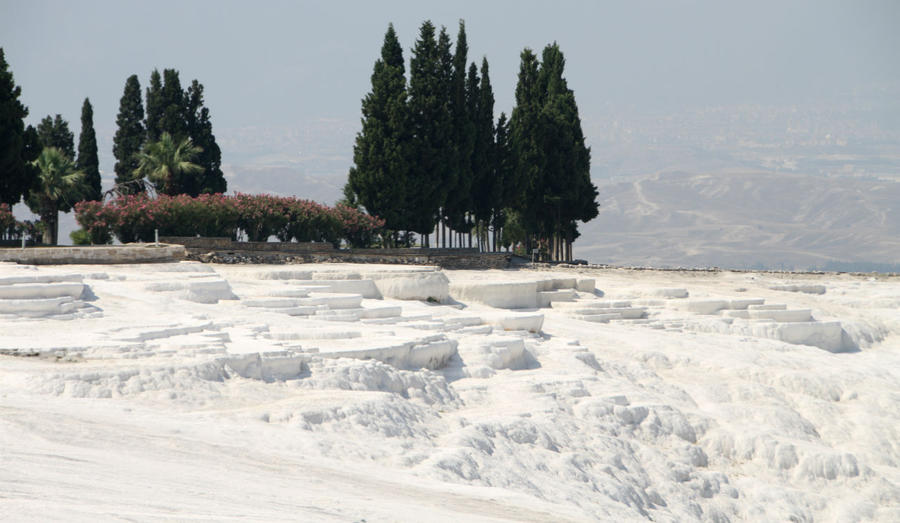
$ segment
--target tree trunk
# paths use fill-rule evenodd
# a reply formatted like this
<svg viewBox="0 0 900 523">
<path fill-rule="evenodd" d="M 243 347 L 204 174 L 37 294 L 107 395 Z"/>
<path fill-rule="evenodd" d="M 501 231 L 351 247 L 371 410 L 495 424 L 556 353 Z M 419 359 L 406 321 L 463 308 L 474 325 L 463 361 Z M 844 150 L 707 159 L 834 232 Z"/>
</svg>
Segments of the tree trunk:
<svg viewBox="0 0 900 523">
<path fill-rule="evenodd" d="M 55 203 L 48 203 L 48 208 L 46 212 L 41 214 L 41 221 L 44 222 L 43 243 L 47 245 L 57 245 L 58 241 L 58 209 Z"/>
</svg>

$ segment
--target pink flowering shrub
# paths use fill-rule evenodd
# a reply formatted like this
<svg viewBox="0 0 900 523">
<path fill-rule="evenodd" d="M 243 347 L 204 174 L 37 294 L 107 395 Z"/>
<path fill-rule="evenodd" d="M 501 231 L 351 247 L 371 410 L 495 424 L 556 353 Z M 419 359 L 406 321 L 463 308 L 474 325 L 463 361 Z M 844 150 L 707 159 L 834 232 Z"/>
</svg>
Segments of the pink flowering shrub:
<svg viewBox="0 0 900 523">
<path fill-rule="evenodd" d="M 276 233 L 280 240 L 287 241 L 294 239 L 300 242 L 317 241 L 330 242 L 338 246 L 343 236 L 339 226 L 330 213 L 330 208 L 313 201 L 291 198 L 287 198 L 284 203 L 289 219 L 283 228 Z"/>
<path fill-rule="evenodd" d="M 378 236 L 384 228 L 385 221 L 377 217 L 366 214 L 352 207 L 339 204 L 332 209 L 330 211 L 337 221 L 337 226 L 342 232 L 343 236 L 352 247 L 366 247 L 373 244 Z"/>
<path fill-rule="evenodd" d="M 269 195 L 251 195 L 239 193 L 233 197 L 236 203 L 238 216 L 238 226 L 247 234 L 249 241 L 267 241 L 268 237 L 277 234 L 287 223 L 289 219 L 289 212 L 284 203 L 285 198 Z"/>
<path fill-rule="evenodd" d="M 383 220 L 365 214 L 353 208 L 340 206 L 332 208 L 310 201 L 289 197 L 239 194 L 232 196 L 217 194 L 206 194 L 193 198 L 186 195 L 169 196 L 161 195 L 155 200 L 141 194 L 120 197 L 105 203 L 95 202 L 81 202 L 75 206 L 76 221 L 89 233 L 93 243 L 103 243 L 115 235 L 121 242 L 152 241 L 155 228 L 163 236 L 221 236 L 235 238 L 239 229 L 245 231 L 250 241 L 265 241 L 273 235 L 284 241 L 326 241 L 338 246 L 343 239 L 353 246 L 369 246 L 379 234 L 384 224 Z"/>
<path fill-rule="evenodd" d="M 106 208 L 102 202 L 92 201 L 77 202 L 74 207 L 76 219 L 88 236 L 90 243 L 97 244 L 104 244 L 112 242 L 111 228 L 109 224 L 109 218 L 110 210 Z"/>
</svg>

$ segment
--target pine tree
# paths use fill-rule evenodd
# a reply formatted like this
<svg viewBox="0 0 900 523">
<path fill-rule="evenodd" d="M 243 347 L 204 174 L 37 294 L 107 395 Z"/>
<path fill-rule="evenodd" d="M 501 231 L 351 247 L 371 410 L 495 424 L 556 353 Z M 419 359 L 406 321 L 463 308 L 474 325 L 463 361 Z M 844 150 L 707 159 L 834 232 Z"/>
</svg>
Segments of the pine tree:
<svg viewBox="0 0 900 523">
<path fill-rule="evenodd" d="M 345 191 L 349 203 L 358 203 L 364 206 L 368 212 L 384 219 L 386 229 L 394 232 L 392 243 L 396 243 L 396 231 L 409 230 L 413 228 L 409 213 L 410 207 L 408 203 L 409 151 L 410 136 L 404 61 L 401 47 L 392 24 L 385 34 L 380 58 L 375 63 L 371 79 L 372 89 L 362 101 L 362 129 L 357 136 L 354 148 L 354 164 L 350 170 Z"/>
<path fill-rule="evenodd" d="M 224 193 L 228 187 L 221 168 L 221 152 L 213 133 L 208 108 L 203 106 L 203 85 L 194 79 L 184 98 L 188 104 L 185 109 L 187 134 L 195 145 L 201 148 L 201 152 L 197 156 L 196 163 L 203 168 L 203 172 L 192 180 L 190 184 L 185 187 L 185 192 L 194 196 L 200 193 Z"/>
<path fill-rule="evenodd" d="M 113 153 L 116 159 L 115 170 L 116 175 L 115 184 L 119 187 L 121 192 L 130 193 L 143 192 L 143 185 L 130 184 L 134 179 L 134 172 L 137 167 L 137 156 L 147 136 L 143 125 L 144 113 L 141 96 L 141 89 L 137 75 L 132 75 L 127 79 L 120 102 L 119 112 L 116 120 L 117 128 L 113 141 Z"/>
<path fill-rule="evenodd" d="M 28 109 L 19 100 L 21 93 L 21 87 L 15 85 L 14 78 L 5 57 L 4 51 L 0 47 L 0 203 L 15 205 L 34 183 L 37 171 L 30 162 L 37 158 L 40 146 L 36 131 L 30 126 L 25 128 L 24 121 L 28 114 Z"/>
<path fill-rule="evenodd" d="M 78 145 L 78 155 L 76 163 L 76 170 L 84 174 L 86 186 L 84 198 L 87 200 L 98 201 L 102 199 L 101 182 L 98 156 L 96 135 L 93 125 L 93 110 L 88 98 L 85 98 L 82 109 L 81 118 L 81 128 Z"/>
<path fill-rule="evenodd" d="M 447 181 L 448 155 L 447 145 L 450 139 L 451 120 L 447 101 L 449 92 L 448 71 L 452 71 L 452 56 L 449 52 L 449 38 L 443 38 L 440 47 L 435 39 L 435 27 L 427 20 L 420 28 L 419 37 L 413 49 L 410 68 L 409 97 L 411 144 L 411 154 L 409 188 L 412 195 L 409 201 L 410 221 L 409 229 L 422 235 L 427 235 L 432 232 L 437 214 L 444 202 L 444 188 Z"/>
<path fill-rule="evenodd" d="M 146 132 L 146 141 L 151 143 L 159 140 L 161 133 L 160 123 L 163 117 L 164 107 L 162 97 L 162 83 L 161 76 L 158 70 L 154 69 L 151 74 L 149 86 L 146 91 L 146 119 L 144 125 Z"/>
<path fill-rule="evenodd" d="M 47 116 L 40 122 L 37 128 L 38 137 L 43 147 L 55 147 L 65 156 L 71 161 L 75 161 L 74 133 L 69 130 L 68 122 L 62 118 L 60 114 L 56 114 L 55 117 Z"/>
</svg>

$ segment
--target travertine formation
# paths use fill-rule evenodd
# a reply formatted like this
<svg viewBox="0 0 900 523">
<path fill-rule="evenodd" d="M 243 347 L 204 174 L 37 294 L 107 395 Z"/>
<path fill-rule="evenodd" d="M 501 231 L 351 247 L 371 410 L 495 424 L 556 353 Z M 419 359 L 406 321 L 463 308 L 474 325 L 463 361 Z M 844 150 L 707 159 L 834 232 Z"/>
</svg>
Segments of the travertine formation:
<svg viewBox="0 0 900 523">
<path fill-rule="evenodd" d="M 445 271 L 425 266 L 333 265 L 223 265 L 186 262 L 141 265 L 40 267 L 0 264 L 0 447 L 4 448 L 0 479 L 4 511 L 18 520 L 89 519 L 111 514 L 142 519 L 229 519 L 238 514 L 252 520 L 420 520 L 422 513 L 437 521 L 736 520 L 897 520 L 900 425 L 900 286 L 896 281 L 845 277 L 818 280 L 755 274 L 599 271 Z"/>
</svg>

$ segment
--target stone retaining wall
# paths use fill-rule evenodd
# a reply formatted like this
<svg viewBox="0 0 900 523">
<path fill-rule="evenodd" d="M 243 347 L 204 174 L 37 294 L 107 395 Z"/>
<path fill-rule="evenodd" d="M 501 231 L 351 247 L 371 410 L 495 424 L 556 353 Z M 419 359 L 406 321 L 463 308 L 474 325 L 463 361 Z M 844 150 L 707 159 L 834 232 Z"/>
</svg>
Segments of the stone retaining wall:
<svg viewBox="0 0 900 523">
<path fill-rule="evenodd" d="M 211 251 L 206 252 L 188 249 L 187 259 L 210 263 L 219 263 L 234 264 L 238 263 L 273 264 L 328 263 L 363 263 L 417 265 L 435 265 L 447 269 L 501 269 L 509 267 L 509 255 L 502 253 L 482 253 L 451 255 L 421 255 L 383 254 L 376 252 L 367 252 L 334 250 L 330 253 L 285 253 L 247 250 Z"/>
<path fill-rule="evenodd" d="M 236 242 L 224 237 L 160 237 L 160 242 L 184 245 L 188 250 L 204 251 L 216 251 L 220 250 L 266 252 L 300 253 L 321 252 L 332 252 L 336 250 L 330 243 L 324 242 Z"/>
<path fill-rule="evenodd" d="M 186 246 L 188 259 L 211 263 L 246 263 L 269 264 L 304 263 L 367 263 L 421 265 L 434 265 L 450 269 L 499 269 L 509 267 L 510 253 L 480 253 L 477 249 L 407 248 L 383 249 L 336 249 L 329 243 L 249 242 L 234 242 L 227 238 L 164 237 L 160 240 Z"/>
<path fill-rule="evenodd" d="M 104 245 L 100 246 L 68 246 L 17 248 L 0 248 L 0 262 L 12 262 L 31 265 L 81 264 L 114 264 L 139 263 L 172 262 L 186 258 L 186 248 L 181 245 L 159 244 L 129 244 L 117 246 Z"/>
</svg>

